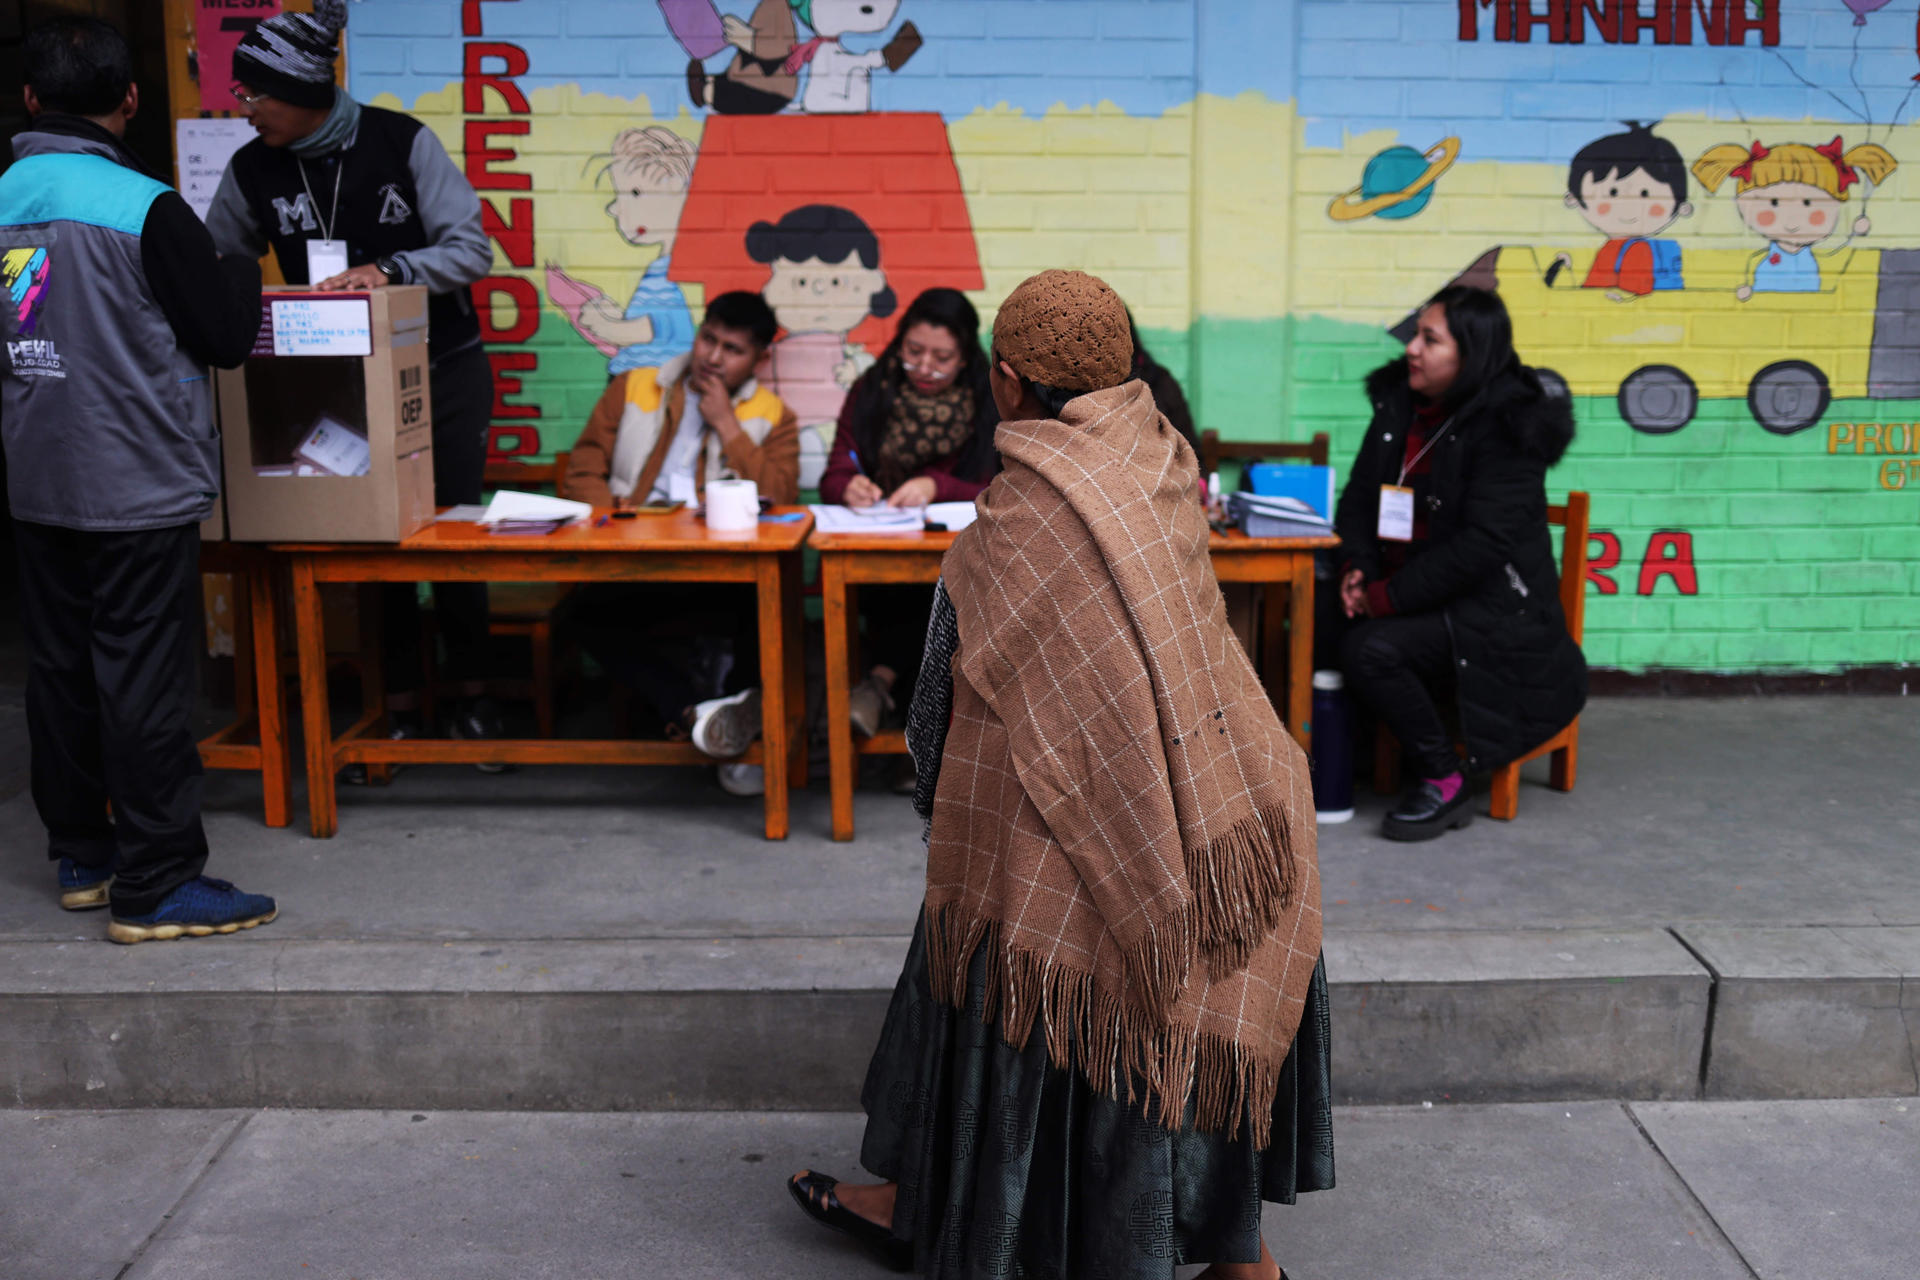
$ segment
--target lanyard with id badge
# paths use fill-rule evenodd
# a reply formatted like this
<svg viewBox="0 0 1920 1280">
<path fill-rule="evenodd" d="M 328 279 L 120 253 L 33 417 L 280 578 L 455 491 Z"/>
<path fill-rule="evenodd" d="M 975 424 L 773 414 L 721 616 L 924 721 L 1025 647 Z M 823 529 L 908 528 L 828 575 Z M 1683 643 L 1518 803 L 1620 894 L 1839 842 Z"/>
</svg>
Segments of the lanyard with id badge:
<svg viewBox="0 0 1920 1280">
<path fill-rule="evenodd" d="M 315 285 L 348 271 L 348 250 L 346 241 L 332 238 L 332 230 L 336 224 L 338 199 L 344 162 L 343 158 L 336 162 L 335 182 L 329 214 L 320 224 L 322 239 L 309 238 L 305 241 L 309 284 Z M 298 160 L 298 166 L 309 204 L 318 220 L 318 207 L 308 183 L 304 160 Z"/>
<path fill-rule="evenodd" d="M 1414 490 L 1405 484 L 1409 472 L 1439 441 L 1454 423 L 1450 416 L 1414 456 L 1402 464 L 1396 484 L 1381 485 L 1377 529 L 1378 538 L 1389 541 L 1410 542 L 1414 535 Z"/>
</svg>

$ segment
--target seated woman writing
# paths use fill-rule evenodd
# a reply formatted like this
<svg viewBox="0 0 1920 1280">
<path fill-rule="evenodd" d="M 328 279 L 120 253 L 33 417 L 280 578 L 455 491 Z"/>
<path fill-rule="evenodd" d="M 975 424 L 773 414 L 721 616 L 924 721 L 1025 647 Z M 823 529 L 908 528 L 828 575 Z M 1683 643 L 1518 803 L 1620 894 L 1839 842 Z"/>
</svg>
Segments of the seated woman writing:
<svg viewBox="0 0 1920 1280">
<path fill-rule="evenodd" d="M 1471 793 L 1464 774 L 1489 772 L 1551 737 L 1579 713 L 1587 692 L 1586 664 L 1565 623 L 1546 508 L 1545 472 L 1563 456 L 1575 433 L 1569 404 L 1549 394 L 1513 351 L 1511 321 L 1498 295 L 1458 284 L 1441 290 L 1422 308 L 1406 356 L 1372 372 L 1365 384 L 1375 412 L 1336 510 L 1341 612 L 1354 621 L 1339 651 L 1349 685 L 1396 735 L 1417 767 L 1418 779 L 1384 822 L 1383 834 L 1397 840 L 1428 840 L 1471 822 Z M 1467 752 L 1463 763 L 1436 699 L 1452 700 Z"/>
<path fill-rule="evenodd" d="M 820 488 L 823 501 L 861 508 L 883 502 L 898 507 L 974 499 L 999 469 L 992 438 L 999 418 L 988 383 L 988 363 L 979 341 L 979 318 L 972 304 L 957 289 L 933 288 L 919 294 L 902 317 L 895 335 L 875 365 L 860 377 L 846 398 Z M 865 651 L 873 663 L 867 676 L 853 691 L 851 715 L 856 730 L 868 737 L 877 732 L 886 711 L 909 698 L 918 667 L 933 590 L 927 585 L 863 587 L 859 599 L 868 630 Z M 902 775 L 899 786 L 910 792 L 910 776 Z"/>
</svg>

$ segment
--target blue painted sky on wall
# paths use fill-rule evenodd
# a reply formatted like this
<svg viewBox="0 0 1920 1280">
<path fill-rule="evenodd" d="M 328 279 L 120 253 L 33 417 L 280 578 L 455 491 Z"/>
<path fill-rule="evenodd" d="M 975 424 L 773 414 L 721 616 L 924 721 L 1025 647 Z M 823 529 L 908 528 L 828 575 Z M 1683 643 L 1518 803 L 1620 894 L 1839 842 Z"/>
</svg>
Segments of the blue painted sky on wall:
<svg viewBox="0 0 1920 1280">
<path fill-rule="evenodd" d="M 873 103 L 878 110 L 936 111 L 953 118 L 1002 103 L 1029 112 L 1110 102 L 1134 115 L 1156 115 L 1191 101 L 1199 91 L 1229 96 L 1253 90 L 1278 101 L 1297 99 L 1311 145 L 1338 146 L 1344 133 L 1388 129 L 1423 138 L 1442 122 L 1479 158 L 1526 160 L 1565 156 L 1569 139 L 1590 135 L 1594 121 L 1700 113 L 1723 119 L 1803 117 L 1882 125 L 1914 115 L 1915 31 L 1911 13 L 1882 9 L 1858 27 L 1843 0 L 1807 0 L 1783 11 L 1779 48 L 1714 48 L 1704 44 L 1697 20 L 1691 46 L 1605 46 L 1590 29 L 1585 45 L 1550 45 L 1541 29 L 1527 45 L 1493 41 L 1493 10 L 1481 9 L 1479 41 L 1458 41 L 1458 4 L 1437 0 L 905 0 L 890 31 L 846 38 L 849 49 L 878 48 L 904 21 L 913 21 L 926 43 L 900 71 L 873 76 Z M 647 94 L 657 112 L 688 106 L 685 53 L 668 32 L 656 0 L 483 0 L 484 38 L 517 43 L 532 61 L 523 87 L 566 84 L 623 97 Z M 357 96 L 393 93 L 406 103 L 460 79 L 460 0 L 358 0 L 350 9 L 348 66 Z M 719 0 L 722 13 L 750 14 L 753 0 Z M 706 60 L 710 71 L 725 67 L 731 52 Z"/>
<path fill-rule="evenodd" d="M 1561 160 L 1593 136 L 1595 120 L 1657 119 L 1674 114 L 1697 114 L 1734 122 L 1759 118 L 1839 121 L 1850 142 L 1863 139 L 1870 118 L 1877 138 L 1892 120 L 1909 121 L 1920 107 L 1912 76 L 1919 71 L 1913 12 L 1883 9 L 1858 27 L 1843 0 L 1807 0 L 1782 9 L 1779 46 L 1763 49 L 1754 33 L 1743 48 L 1707 46 L 1696 17 L 1691 45 L 1654 45 L 1648 33 L 1637 46 L 1603 44 L 1589 24 L 1585 44 L 1552 45 L 1538 28 L 1529 44 L 1493 40 L 1494 10 L 1479 10 L 1479 40 L 1469 44 L 1458 40 L 1459 6 L 1439 0 L 1305 0 L 1299 5 L 1301 69 L 1297 98 L 1309 145 L 1337 147 L 1345 134 L 1390 129 L 1423 147 L 1437 126 L 1462 138 L 1463 152 L 1478 159 Z M 1545 0 L 1533 0 L 1534 12 L 1547 12 Z"/>
</svg>

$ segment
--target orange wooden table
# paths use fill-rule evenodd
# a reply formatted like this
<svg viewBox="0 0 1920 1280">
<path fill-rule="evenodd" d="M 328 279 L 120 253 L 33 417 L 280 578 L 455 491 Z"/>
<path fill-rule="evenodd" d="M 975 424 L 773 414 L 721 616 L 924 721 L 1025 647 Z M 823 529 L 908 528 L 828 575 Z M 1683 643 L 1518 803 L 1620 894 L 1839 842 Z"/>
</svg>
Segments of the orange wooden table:
<svg viewBox="0 0 1920 1280">
<path fill-rule="evenodd" d="M 205 768 L 259 772 L 262 778 L 264 823 L 270 827 L 287 827 L 292 821 L 291 760 L 284 709 L 271 557 L 260 547 L 221 541 L 201 543 L 200 572 L 232 575 L 234 591 L 234 675 L 235 721 L 198 742 L 199 753 Z M 258 743 L 244 741 L 252 735 Z"/>
<path fill-rule="evenodd" d="M 328 838 L 338 830 L 335 773 L 348 762 L 368 763 L 677 764 L 709 763 L 709 758 L 688 743 L 621 740 L 516 739 L 496 740 L 410 739 L 395 742 L 373 733 L 386 716 L 377 660 L 365 662 L 363 715 L 336 738 L 329 721 L 319 583 L 454 581 L 642 582 L 662 581 L 752 584 L 756 589 L 761 658 L 763 736 L 739 760 L 764 767 L 765 832 L 769 839 L 784 839 L 789 829 L 788 786 L 805 784 L 799 554 L 812 523 L 803 508 L 786 508 L 802 515 L 791 523 L 761 523 L 757 530 L 736 534 L 710 532 L 701 518 L 685 512 L 582 525 L 544 536 L 491 535 L 484 527 L 464 522 L 436 523 L 398 544 L 282 544 L 272 548 L 291 563 L 312 834 Z"/>
<path fill-rule="evenodd" d="M 936 582 L 942 558 L 956 535 L 945 531 L 895 535 L 815 533 L 807 544 L 819 554 L 824 623 L 827 728 L 829 737 L 832 838 L 845 841 L 854 837 L 853 798 L 858 754 L 899 754 L 906 750 L 904 732 L 887 730 L 863 740 L 856 739 L 849 718 L 856 651 L 858 588 L 863 584 Z M 1268 594 L 1262 672 L 1268 691 L 1302 748 L 1310 746 L 1314 551 L 1338 544 L 1334 538 L 1253 539 L 1237 531 L 1210 535 L 1209 549 L 1218 581 L 1285 587 Z"/>
</svg>

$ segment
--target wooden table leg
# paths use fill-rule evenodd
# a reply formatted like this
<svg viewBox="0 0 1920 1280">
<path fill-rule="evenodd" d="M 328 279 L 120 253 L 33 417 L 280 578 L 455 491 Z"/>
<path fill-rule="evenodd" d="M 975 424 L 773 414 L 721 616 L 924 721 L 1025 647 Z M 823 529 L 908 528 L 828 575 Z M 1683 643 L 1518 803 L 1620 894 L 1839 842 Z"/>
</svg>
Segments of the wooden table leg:
<svg viewBox="0 0 1920 1280">
<path fill-rule="evenodd" d="M 1310 551 L 1295 551 L 1292 556 L 1292 578 L 1290 594 L 1289 625 L 1290 661 L 1288 665 L 1288 726 L 1304 750 L 1311 750 L 1311 727 L 1315 569 L 1314 554 Z"/>
<path fill-rule="evenodd" d="M 296 633 L 311 832 L 316 838 L 332 838 L 338 826 L 330 719 L 328 703 L 324 626 L 321 604 L 312 558 L 297 554 L 292 561 L 293 620 Z"/>
<path fill-rule="evenodd" d="M 384 603 L 381 584 L 362 584 L 357 591 L 358 644 L 363 716 L 377 713 L 383 718 L 378 723 L 383 733 L 388 727 L 385 723 L 384 657 L 385 649 L 382 622 Z M 394 777 L 394 767 L 386 763 L 369 763 L 364 766 L 368 784 L 388 786 Z M 422 681 L 423 714 L 427 725 L 432 726 L 431 700 L 425 691 L 432 683 L 430 676 Z M 434 668 L 427 666 L 422 669 L 430 674 Z"/>
<path fill-rule="evenodd" d="M 755 557 L 761 672 L 763 771 L 765 784 L 765 835 L 770 840 L 786 839 L 790 824 L 788 786 L 789 695 L 787 661 L 787 621 L 783 607 L 783 567 L 777 555 L 765 554 Z"/>
<path fill-rule="evenodd" d="M 1270 701 L 1277 711 L 1287 707 L 1285 679 L 1290 660 L 1290 651 L 1286 648 L 1287 624 L 1290 617 L 1291 578 L 1284 582 L 1269 582 L 1260 584 L 1259 656 L 1262 684 Z"/>
<path fill-rule="evenodd" d="M 845 555 L 827 551 L 820 556 L 820 576 L 824 626 L 824 669 L 826 696 L 826 729 L 829 741 L 831 834 L 836 841 L 852 840 L 854 833 L 853 799 L 856 764 L 850 713 L 850 618 Z"/>
<path fill-rule="evenodd" d="M 804 606 L 802 598 L 802 560 L 799 554 L 781 557 L 783 586 L 782 617 L 787 628 L 785 638 L 787 661 L 788 717 L 790 732 L 788 775 L 789 790 L 808 787 L 810 766 L 806 724 L 806 704 L 804 658 Z"/>
<path fill-rule="evenodd" d="M 291 765 L 279 664 L 280 656 L 271 559 L 263 552 L 246 576 L 256 692 L 254 698 L 259 741 L 265 824 L 272 828 L 287 827 L 292 821 Z"/>
</svg>

